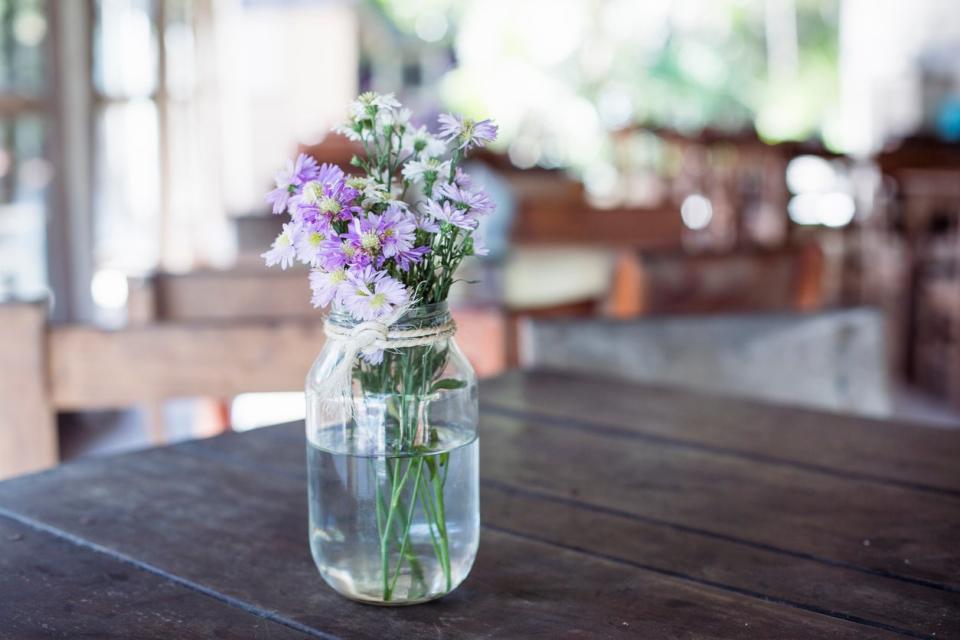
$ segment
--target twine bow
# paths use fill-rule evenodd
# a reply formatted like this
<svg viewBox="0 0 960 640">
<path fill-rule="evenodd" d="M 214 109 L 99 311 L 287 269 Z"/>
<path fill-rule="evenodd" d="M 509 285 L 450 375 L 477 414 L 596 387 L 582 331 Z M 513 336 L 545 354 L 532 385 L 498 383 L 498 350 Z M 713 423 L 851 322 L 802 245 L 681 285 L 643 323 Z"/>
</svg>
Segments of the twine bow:
<svg viewBox="0 0 960 640">
<path fill-rule="evenodd" d="M 383 319 L 378 321 L 366 321 L 351 327 L 345 327 L 326 321 L 324 327 L 325 334 L 331 340 L 343 343 L 343 355 L 329 375 L 320 386 L 318 393 L 320 398 L 337 404 L 349 395 L 352 382 L 352 374 L 357 358 L 362 355 L 370 355 L 380 350 L 418 346 L 432 344 L 455 334 L 456 326 L 452 319 L 440 325 L 413 329 L 396 329 L 392 328 L 404 314 L 410 310 L 410 304 L 399 307 Z M 348 419 L 352 414 L 352 401 L 347 401 L 342 403 Z"/>
</svg>

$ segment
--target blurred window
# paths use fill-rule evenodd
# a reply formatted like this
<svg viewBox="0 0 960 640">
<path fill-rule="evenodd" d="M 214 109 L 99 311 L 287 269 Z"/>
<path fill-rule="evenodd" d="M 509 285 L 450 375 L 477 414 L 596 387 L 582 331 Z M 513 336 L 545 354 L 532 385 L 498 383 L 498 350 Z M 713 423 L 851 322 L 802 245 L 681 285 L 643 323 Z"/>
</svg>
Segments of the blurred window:
<svg viewBox="0 0 960 640">
<path fill-rule="evenodd" d="M 48 104 L 50 89 L 47 85 L 48 49 L 48 21 L 46 17 L 44 0 L 0 0 L 0 296 L 33 297 L 44 292 L 47 285 L 45 228 L 47 212 L 47 189 L 52 176 L 52 168 L 47 155 L 49 132 Z"/>
<path fill-rule="evenodd" d="M 198 267 L 227 267 L 234 261 L 236 248 L 229 216 L 266 212 L 263 195 L 269 189 L 273 173 L 296 152 L 297 143 L 311 143 L 340 119 L 355 90 L 353 9 L 344 3 L 261 2 L 230 0 L 95 0 L 93 39 L 94 119 L 94 270 L 140 274 L 159 268 L 168 271 L 184 271 Z M 288 62 L 305 59 L 315 53 L 316 41 L 338 51 L 338 64 L 323 69 L 323 82 L 303 82 L 304 66 Z"/>
</svg>

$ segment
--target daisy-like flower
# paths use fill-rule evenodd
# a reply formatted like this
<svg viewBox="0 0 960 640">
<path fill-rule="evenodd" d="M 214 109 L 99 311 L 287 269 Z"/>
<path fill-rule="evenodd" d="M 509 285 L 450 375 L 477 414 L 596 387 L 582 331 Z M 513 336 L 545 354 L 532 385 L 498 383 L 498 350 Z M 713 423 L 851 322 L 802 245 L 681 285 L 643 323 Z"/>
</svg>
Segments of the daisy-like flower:
<svg viewBox="0 0 960 640">
<path fill-rule="evenodd" d="M 316 308 L 325 307 L 338 298 L 347 280 L 346 270 L 342 267 L 331 271 L 325 271 L 321 269 L 312 269 L 309 275 L 309 282 L 312 292 L 311 303 Z"/>
<path fill-rule="evenodd" d="M 440 176 L 448 175 L 450 170 L 450 160 L 442 161 L 438 158 L 429 157 L 424 160 L 412 160 L 407 162 L 402 169 L 402 174 L 405 179 L 416 184 L 422 184 L 425 182 L 434 181 Z"/>
<path fill-rule="evenodd" d="M 330 237 L 336 237 L 336 235 L 331 227 L 321 225 L 318 228 L 304 229 L 299 233 L 294 242 L 297 257 L 304 263 L 316 268 L 321 265 L 323 258 L 323 249 L 326 242 Z"/>
<path fill-rule="evenodd" d="M 478 221 L 469 211 L 465 211 L 453 205 L 448 201 L 444 201 L 442 204 L 434 200 L 427 200 L 424 206 L 424 212 L 435 220 L 448 223 L 461 228 L 471 230 L 475 229 L 478 225 Z"/>
<path fill-rule="evenodd" d="M 492 212 L 495 207 L 488 195 L 482 190 L 472 190 L 462 187 L 455 183 L 445 183 L 437 187 L 435 196 L 447 198 L 459 208 L 469 211 L 470 213 L 478 216 Z"/>
<path fill-rule="evenodd" d="M 339 236 L 333 235 L 321 244 L 320 250 L 319 267 L 326 271 L 331 271 L 348 266 L 354 262 L 355 252 L 353 245 Z"/>
<path fill-rule="evenodd" d="M 380 236 L 383 257 L 392 257 L 412 249 L 416 231 L 416 222 L 413 216 L 403 205 L 395 203 L 390 205 L 380 218 L 377 230 Z"/>
<path fill-rule="evenodd" d="M 459 167 L 456 167 L 455 176 L 453 182 L 462 189 L 471 189 L 473 181 L 471 177 Z"/>
<path fill-rule="evenodd" d="M 305 182 L 316 179 L 320 172 L 317 162 L 311 157 L 301 153 L 295 161 L 288 160 L 284 169 L 278 171 L 275 177 L 276 188 L 270 191 L 265 197 L 266 201 L 272 204 L 272 212 L 277 215 L 287 209 L 290 198 L 297 194 L 298 190 Z"/>
<path fill-rule="evenodd" d="M 309 225 L 319 225 L 334 220 L 349 220 L 357 209 L 354 204 L 358 194 L 357 190 L 347 185 L 344 172 L 334 165 L 325 164 L 319 169 L 317 178 L 304 184 L 300 195 L 295 198 L 294 205 L 295 215 Z"/>
<path fill-rule="evenodd" d="M 417 247 L 400 251 L 393 257 L 400 270 L 405 272 L 409 270 L 411 266 L 419 262 L 431 251 L 430 247 L 426 246 Z"/>
<path fill-rule="evenodd" d="M 475 256 L 485 256 L 489 255 L 489 250 L 481 236 L 475 234 L 470 237 L 471 247 L 471 254 Z"/>
<path fill-rule="evenodd" d="M 335 127 L 331 130 L 341 135 L 354 142 L 359 142 L 366 139 L 365 133 L 363 127 L 358 123 L 356 123 L 351 121 Z"/>
<path fill-rule="evenodd" d="M 378 94 L 374 92 L 365 92 L 359 96 L 350 106 L 350 115 L 354 118 L 364 118 L 375 115 L 379 111 L 383 109 L 398 109 L 402 106 L 396 99 L 394 93 L 382 94 Z"/>
<path fill-rule="evenodd" d="M 481 147 L 497 138 L 498 126 L 489 119 L 477 121 L 457 115 L 449 114 L 441 114 L 438 119 L 440 126 L 439 134 L 441 138 L 454 143 L 462 150 L 467 151 L 472 148 Z"/>
<path fill-rule="evenodd" d="M 433 158 L 442 155 L 446 149 L 446 143 L 433 136 L 424 125 L 418 128 L 408 127 L 403 136 L 402 145 L 402 150 L 405 155 L 417 155 L 428 158 Z"/>
<path fill-rule="evenodd" d="M 385 109 L 380 109 L 377 114 L 377 125 L 380 130 L 386 132 L 386 127 L 393 127 L 399 130 L 405 129 L 413 113 L 407 108 L 396 109 L 390 108 Z"/>
<path fill-rule="evenodd" d="M 422 231 L 431 234 L 439 232 L 440 228 L 434 219 L 429 215 L 425 213 L 421 213 L 416 215 L 415 216 L 415 221 L 418 231 Z"/>
<path fill-rule="evenodd" d="M 283 224 L 283 229 L 272 244 L 271 249 L 261 255 L 264 259 L 267 267 L 279 264 L 282 270 L 292 266 L 297 256 L 297 251 L 294 245 L 300 232 L 295 225 L 291 223 Z"/>
<path fill-rule="evenodd" d="M 371 213 L 364 218 L 360 217 L 354 218 L 353 222 L 344 237 L 346 243 L 352 247 L 353 251 L 352 262 L 356 262 L 357 256 L 364 255 L 373 260 L 379 257 L 383 250 L 383 239 L 381 225 L 381 216 Z"/>
<path fill-rule="evenodd" d="M 405 304 L 409 301 L 409 294 L 403 284 L 381 271 L 377 271 L 369 266 L 362 269 L 350 269 L 347 275 L 347 281 L 342 290 L 342 304 L 357 320 L 366 321 L 379 320 L 389 315 L 398 306 Z"/>
</svg>

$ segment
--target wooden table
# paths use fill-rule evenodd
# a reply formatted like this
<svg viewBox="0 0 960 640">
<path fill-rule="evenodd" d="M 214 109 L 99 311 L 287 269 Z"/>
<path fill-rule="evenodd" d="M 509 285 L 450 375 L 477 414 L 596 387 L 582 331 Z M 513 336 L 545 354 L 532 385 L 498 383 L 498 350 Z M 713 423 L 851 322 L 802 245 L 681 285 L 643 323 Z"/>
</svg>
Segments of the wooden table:
<svg viewBox="0 0 960 640">
<path fill-rule="evenodd" d="M 434 604 L 394 609 L 365 606 L 344 600 L 323 584 L 308 553 L 302 424 L 293 424 L 111 458 L 87 460 L 0 484 L 0 637 L 191 638 L 560 638 L 685 637 L 809 638 L 960 637 L 960 433 L 546 373 L 513 373 L 482 385 L 482 533 L 480 556 L 471 575 L 455 593 Z"/>
</svg>

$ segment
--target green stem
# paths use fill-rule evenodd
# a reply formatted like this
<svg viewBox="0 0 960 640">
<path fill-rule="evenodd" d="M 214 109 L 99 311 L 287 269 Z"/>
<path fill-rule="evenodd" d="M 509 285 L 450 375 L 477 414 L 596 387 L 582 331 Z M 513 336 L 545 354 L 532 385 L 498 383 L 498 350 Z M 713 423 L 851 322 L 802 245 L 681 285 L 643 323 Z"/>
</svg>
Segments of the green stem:
<svg viewBox="0 0 960 640">
<path fill-rule="evenodd" d="M 416 503 L 416 494 L 419 490 L 420 480 L 422 473 L 423 461 L 422 457 L 410 462 L 410 466 L 416 463 L 417 467 L 416 475 L 414 481 L 413 499 L 411 500 L 408 514 L 404 518 L 404 527 L 399 554 L 402 559 L 407 554 L 407 550 L 409 539 L 410 528 L 413 520 L 414 511 Z M 395 573 L 390 585 L 390 591 L 392 592 L 401 573 L 401 561 L 398 561 Z M 410 553 L 412 561 L 416 560 L 414 555 Z M 413 571 L 412 563 L 411 561 L 411 571 Z"/>
<path fill-rule="evenodd" d="M 445 514 L 443 486 L 445 484 L 446 474 L 441 480 L 436 460 L 430 459 L 427 463 L 431 473 L 432 498 L 434 507 L 432 520 L 436 524 L 439 537 L 438 544 L 441 552 L 438 557 L 443 571 L 447 590 L 451 589 L 451 571 L 449 555 L 449 548 Z M 446 453 L 438 457 L 442 464 L 449 458 Z"/>
<path fill-rule="evenodd" d="M 414 553 L 408 548 L 407 551 L 402 555 L 401 560 L 405 557 L 410 567 L 411 575 L 414 580 L 425 588 L 426 584 L 424 573 L 419 561 Z M 399 522 L 394 523 L 399 526 L 396 533 L 398 538 L 403 538 L 403 532 L 411 526 L 413 512 L 412 505 L 408 516 L 404 515 L 405 509 L 398 506 L 398 514 Z M 383 496 L 378 485 L 376 489 L 376 494 L 378 517 L 378 527 L 381 527 L 380 522 L 381 514 L 388 509 L 383 501 Z M 381 532 L 381 544 L 384 535 L 392 535 L 393 532 Z M 400 560 L 397 561 L 399 566 Z"/>
</svg>

